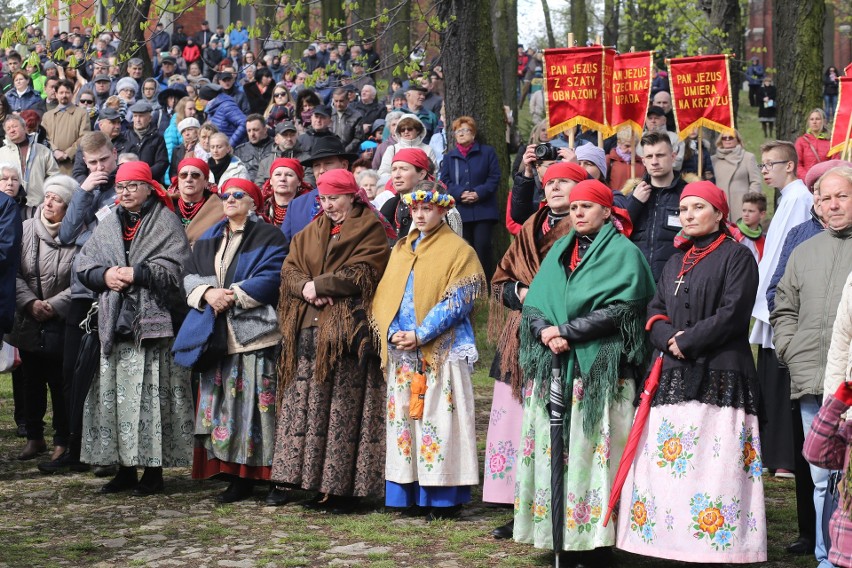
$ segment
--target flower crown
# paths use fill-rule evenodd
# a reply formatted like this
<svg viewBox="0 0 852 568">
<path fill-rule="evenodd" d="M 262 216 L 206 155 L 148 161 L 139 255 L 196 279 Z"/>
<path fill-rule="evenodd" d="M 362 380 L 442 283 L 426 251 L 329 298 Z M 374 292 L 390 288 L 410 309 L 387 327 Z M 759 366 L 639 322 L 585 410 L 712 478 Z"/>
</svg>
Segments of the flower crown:
<svg viewBox="0 0 852 568">
<path fill-rule="evenodd" d="M 415 202 L 426 202 L 435 204 L 446 209 L 452 209 L 455 205 L 455 200 L 451 195 L 434 191 L 416 190 L 408 194 L 403 195 L 402 199 L 405 204 L 410 206 Z"/>
</svg>

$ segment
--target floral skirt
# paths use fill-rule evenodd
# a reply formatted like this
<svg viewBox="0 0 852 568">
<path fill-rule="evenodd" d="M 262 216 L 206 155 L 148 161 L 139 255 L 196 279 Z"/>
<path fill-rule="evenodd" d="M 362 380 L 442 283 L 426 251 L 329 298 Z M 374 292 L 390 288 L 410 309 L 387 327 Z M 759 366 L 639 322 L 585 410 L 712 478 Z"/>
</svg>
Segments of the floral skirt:
<svg viewBox="0 0 852 568">
<path fill-rule="evenodd" d="M 584 385 L 581 379 L 574 378 L 571 398 L 570 434 L 566 454 L 561 457 L 565 462 L 563 487 L 565 510 L 557 513 L 565 516 L 563 550 L 580 551 L 613 545 L 615 541 L 615 523 L 609 522 L 606 528 L 602 525 L 614 477 L 632 424 L 635 387 L 633 380 L 619 380 L 613 399 L 605 402 L 601 420 L 590 437 L 583 430 Z M 518 464 L 518 480 L 516 485 L 514 537 L 517 542 L 533 543 L 536 548 L 552 549 L 551 448 L 549 414 L 544 401 L 534 394 L 533 389 L 526 389 Z"/>
<path fill-rule="evenodd" d="M 145 340 L 138 350 L 133 342 L 116 342 L 110 356 L 102 357 L 99 373 L 93 380 L 84 405 L 81 460 L 90 464 L 156 467 L 184 467 L 190 465 L 192 452 L 193 412 L 189 370 L 174 363 L 170 350 L 171 339 Z"/>
<path fill-rule="evenodd" d="M 619 510 L 617 547 L 646 556 L 701 563 L 750 563 L 766 561 L 766 530 L 760 442 L 757 417 L 732 407 L 718 407 L 692 401 L 652 407 L 622 492 Z"/>
<path fill-rule="evenodd" d="M 385 476 L 388 481 L 405 484 L 417 481 L 421 487 L 436 486 L 443 487 L 477 485 L 479 481 L 479 469 L 475 427 L 474 397 L 469 364 L 464 360 L 446 360 L 438 373 L 431 369 L 426 372 L 427 389 L 422 420 L 412 420 L 409 416 L 410 386 L 413 367 L 410 361 L 391 359 L 388 366 L 387 383 L 386 465 Z"/>
<path fill-rule="evenodd" d="M 346 354 L 337 361 L 333 370 L 321 384 L 314 377 L 316 350 L 316 327 L 300 330 L 297 349 L 298 361 L 296 374 L 284 388 L 282 404 L 278 412 L 271 479 L 285 485 L 340 496 L 368 496 L 381 495 L 384 489 L 383 471 L 385 456 L 384 399 L 385 385 L 377 357 L 371 357 L 362 368 L 356 357 Z"/>
<path fill-rule="evenodd" d="M 523 415 L 523 405 L 512 394 L 512 386 L 506 382 L 495 381 L 489 425 L 486 441 L 483 492 L 482 501 L 491 503 L 514 504 L 516 474 Z"/>
<path fill-rule="evenodd" d="M 222 467 L 209 467 L 215 461 L 260 468 L 271 466 L 274 447 L 277 384 L 275 348 L 268 348 L 257 351 L 226 356 L 220 364 L 201 374 L 195 433 L 204 450 L 195 454 L 193 477 L 204 478 L 221 471 Z M 249 477 L 263 480 L 264 475 L 257 471 Z M 264 474 L 268 480 L 269 470 Z"/>
</svg>

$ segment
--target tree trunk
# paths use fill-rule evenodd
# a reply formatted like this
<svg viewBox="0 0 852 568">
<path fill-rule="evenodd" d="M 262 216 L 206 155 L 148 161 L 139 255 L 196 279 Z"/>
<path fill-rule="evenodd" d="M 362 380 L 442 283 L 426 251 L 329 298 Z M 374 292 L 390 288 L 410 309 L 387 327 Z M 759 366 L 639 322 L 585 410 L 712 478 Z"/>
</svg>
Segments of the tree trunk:
<svg viewBox="0 0 852 568">
<path fill-rule="evenodd" d="M 356 14 L 356 31 L 351 39 L 358 43 L 368 38 L 373 38 L 376 34 L 376 30 L 370 28 L 370 24 L 367 18 L 372 18 L 378 13 L 377 0 L 362 0 L 358 3 L 359 8 Z"/>
<path fill-rule="evenodd" d="M 493 32 L 493 43 L 500 71 L 503 104 L 510 107 L 514 119 L 514 123 L 511 128 L 513 136 L 517 129 L 518 115 L 518 102 L 517 91 L 518 87 L 517 64 L 517 46 L 515 40 L 518 36 L 517 7 L 517 0 L 491 0 L 491 9 Z"/>
<path fill-rule="evenodd" d="M 712 0 L 709 15 L 709 22 L 712 28 L 720 29 L 725 33 L 725 37 L 720 40 L 720 45 L 708 46 L 708 53 L 719 53 L 724 51 L 737 55 L 730 62 L 733 110 L 735 117 L 738 112 L 739 96 L 745 77 L 743 65 L 737 62 L 745 59 L 743 55 L 745 50 L 744 35 L 744 24 L 739 0 Z"/>
<path fill-rule="evenodd" d="M 574 39 L 578 46 L 585 46 L 588 39 L 588 17 L 585 0 L 571 0 L 571 30 L 574 35 Z"/>
<path fill-rule="evenodd" d="M 153 67 L 150 57 L 144 33 L 144 29 L 140 29 L 140 22 L 146 21 L 150 18 L 151 6 L 151 0 L 115 2 L 115 12 L 112 17 L 121 30 L 119 47 L 116 55 L 122 62 L 133 57 L 138 57 L 143 60 L 144 76 L 153 76 Z"/>
<path fill-rule="evenodd" d="M 387 69 L 381 74 L 387 81 L 389 86 L 393 76 L 403 76 L 402 66 L 395 74 L 394 70 L 400 65 L 404 65 L 408 61 L 397 53 L 408 55 L 411 42 L 410 35 L 411 2 L 399 2 L 399 0 L 379 0 L 378 11 L 388 9 L 390 21 L 381 32 L 381 36 L 379 40 L 379 54 L 381 58 L 381 66 Z M 395 45 L 399 51 L 395 54 Z"/>
<path fill-rule="evenodd" d="M 802 133 L 809 110 L 822 107 L 822 83 L 816 79 L 822 76 L 823 42 L 823 28 L 826 7 L 824 2 L 801 2 L 797 0 L 774 0 L 774 45 L 785 47 L 775 51 L 777 75 L 775 82 L 778 94 L 777 102 L 776 135 L 779 139 L 793 141 Z"/>
<path fill-rule="evenodd" d="M 603 42 L 605 46 L 614 46 L 618 45 L 619 33 L 619 24 L 621 5 L 621 0 L 604 0 L 604 19 Z"/>
<path fill-rule="evenodd" d="M 442 54 L 453 54 L 442 58 L 445 81 L 445 100 L 446 124 L 450 124 L 457 117 L 466 115 L 474 117 L 478 126 L 478 140 L 495 148 L 500 164 L 502 175 L 498 197 L 499 206 L 504 212 L 508 190 L 507 182 L 510 167 L 506 146 L 499 68 L 492 44 L 491 7 L 490 0 L 442 0 L 438 8 L 438 16 L 442 22 L 450 22 L 441 39 Z M 494 241 L 495 255 L 498 259 L 508 246 L 509 237 L 503 223 L 498 222 Z"/>
<path fill-rule="evenodd" d="M 549 6 L 546 0 L 541 0 L 542 8 L 543 11 L 549 48 L 555 48 L 556 46 L 555 36 L 554 36 L 551 17 Z"/>
<path fill-rule="evenodd" d="M 334 32 L 343 27 L 346 23 L 346 17 L 341 0 L 321 0 L 322 25 L 322 29 L 325 33 Z M 344 37 L 344 41 L 348 38 Z"/>
</svg>

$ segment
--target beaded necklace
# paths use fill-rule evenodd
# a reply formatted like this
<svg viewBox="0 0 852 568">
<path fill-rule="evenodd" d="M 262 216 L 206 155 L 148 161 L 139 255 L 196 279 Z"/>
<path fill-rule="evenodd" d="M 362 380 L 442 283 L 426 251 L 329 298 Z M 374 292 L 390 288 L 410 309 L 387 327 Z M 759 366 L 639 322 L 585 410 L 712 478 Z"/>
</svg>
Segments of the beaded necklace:
<svg viewBox="0 0 852 568">
<path fill-rule="evenodd" d="M 677 296 L 680 287 L 684 282 L 683 276 L 693 269 L 697 264 L 720 246 L 727 236 L 726 234 L 722 233 L 711 243 L 704 247 L 700 247 L 694 246 L 687 251 L 683 258 L 682 265 L 675 281 L 676 287 L 674 295 Z"/>
<path fill-rule="evenodd" d="M 142 218 L 136 214 L 130 214 L 130 219 L 128 223 L 133 220 L 134 216 L 136 219 L 131 226 L 130 224 L 123 228 L 123 239 L 126 241 L 132 241 L 135 237 L 135 236 L 141 224 Z"/>
<path fill-rule="evenodd" d="M 285 219 L 288 210 L 288 206 L 279 206 L 273 199 L 271 211 L 274 225 L 280 227 Z"/>
<path fill-rule="evenodd" d="M 341 231 L 341 225 L 334 225 L 331 230 L 331 233 L 332 237 L 339 235 Z"/>
<path fill-rule="evenodd" d="M 178 199 L 178 207 L 182 222 L 186 225 L 189 223 L 200 210 L 204 203 L 203 199 L 198 202 L 193 204 L 185 202 L 183 199 Z"/>
</svg>

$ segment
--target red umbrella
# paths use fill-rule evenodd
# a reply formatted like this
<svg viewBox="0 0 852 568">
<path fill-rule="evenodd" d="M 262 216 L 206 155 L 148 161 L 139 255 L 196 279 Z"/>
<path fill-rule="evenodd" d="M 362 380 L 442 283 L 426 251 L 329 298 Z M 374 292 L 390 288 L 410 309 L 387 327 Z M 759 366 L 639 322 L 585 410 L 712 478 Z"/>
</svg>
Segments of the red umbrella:
<svg viewBox="0 0 852 568">
<path fill-rule="evenodd" d="M 663 361 L 664 353 L 660 352 L 646 379 L 643 391 L 640 396 L 640 401 L 628 439 L 614 480 L 607 511 L 602 526 L 606 526 L 609 520 L 621 493 L 626 477 L 633 462 L 638 444 L 648 418 L 652 401 L 659 384 Z M 662 320 L 669 321 L 667 316 L 661 314 L 651 317 L 646 324 L 645 329 L 649 331 L 655 322 Z"/>
</svg>

